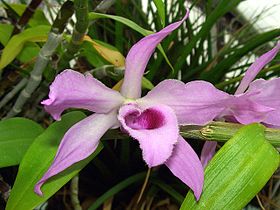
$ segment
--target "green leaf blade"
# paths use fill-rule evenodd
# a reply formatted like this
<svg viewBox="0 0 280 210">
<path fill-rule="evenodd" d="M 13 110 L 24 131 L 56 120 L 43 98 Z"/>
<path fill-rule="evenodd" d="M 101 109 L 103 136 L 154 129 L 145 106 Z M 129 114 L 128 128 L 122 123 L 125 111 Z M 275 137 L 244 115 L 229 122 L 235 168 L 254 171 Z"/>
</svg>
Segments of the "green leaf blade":
<svg viewBox="0 0 280 210">
<path fill-rule="evenodd" d="M 3 167 L 18 165 L 22 159 L 25 153 L 34 140 L 38 136 L 43 132 L 43 128 L 38 124 L 28 119 L 22 118 L 11 118 L 6 120 L 2 120 L 0 123 L 0 162 L 0 168 Z"/>
<path fill-rule="evenodd" d="M 1 22 L 0 27 L 0 43 L 4 46 L 8 43 L 9 39 L 10 36 L 13 30 L 13 26 L 8 24 L 2 24 Z"/>
<path fill-rule="evenodd" d="M 154 3 L 157 8 L 157 10 L 159 17 L 160 17 L 162 26 L 165 27 L 165 6 L 163 1 L 161 0 L 153 0 Z"/>
<path fill-rule="evenodd" d="M 280 29 L 274 29 L 272 30 L 257 34 L 251 37 L 250 42 L 248 42 L 244 44 L 238 48 L 234 49 L 225 50 L 225 52 L 228 56 L 220 62 L 214 67 L 208 71 L 201 72 L 200 79 L 209 81 L 214 83 L 222 81 L 222 79 L 225 73 L 226 72 L 244 56 L 246 55 L 253 50 L 254 50 L 265 43 L 266 43 L 280 36 Z"/>
<path fill-rule="evenodd" d="M 54 123 L 43 133 L 37 138 L 26 153 L 20 165 L 18 174 L 9 199 L 7 205 L 6 210 L 12 210 L 16 209 L 27 210 L 33 209 L 44 202 L 56 192 L 73 177 L 92 159 L 101 151 L 102 145 L 100 144 L 96 151 L 88 158 L 77 163 L 68 168 L 61 173 L 53 177 L 42 186 L 43 198 L 34 193 L 34 187 L 35 185 L 43 175 L 49 167 L 53 160 L 61 139 L 65 133 L 71 126 L 85 117 L 85 115 L 81 112 L 72 112 L 63 116 L 61 121 L 58 121 Z"/>
<path fill-rule="evenodd" d="M 199 202 L 196 202 L 193 193 L 189 192 L 181 207 L 181 210 L 185 210 L 189 209 L 193 210 L 208 209 L 206 210 L 223 209 L 242 209 L 261 189 L 269 179 L 277 168 L 279 164 L 279 155 L 275 148 L 267 142 L 264 136 L 264 127 L 259 124 L 251 124 L 240 129 L 235 136 L 228 141 L 217 153 L 206 168 L 205 173 L 205 180 L 203 192 Z"/>
<path fill-rule="evenodd" d="M 147 77 L 142 77 L 142 87 L 148 89 L 148 90 L 152 90 L 154 87 L 154 86 L 151 81 L 146 78 Z"/>
<path fill-rule="evenodd" d="M 104 14 L 100 13 L 90 12 L 89 15 L 89 19 L 94 20 L 102 18 L 107 19 L 111 19 L 119 22 L 131 28 L 141 34 L 145 36 L 149 35 L 150 34 L 154 32 L 145 29 L 140 26 L 134 22 L 126 18 L 120 16 Z"/>
<path fill-rule="evenodd" d="M 27 41 L 34 42 L 46 41 L 48 33 L 50 30 L 50 26 L 42 25 L 41 26 L 37 26 L 32 28 L 27 29 L 19 34 L 16 35 L 11 38 L 3 50 L 2 53 L 0 60 L 0 70 L 1 70 L 11 63 L 21 51 Z"/>
</svg>

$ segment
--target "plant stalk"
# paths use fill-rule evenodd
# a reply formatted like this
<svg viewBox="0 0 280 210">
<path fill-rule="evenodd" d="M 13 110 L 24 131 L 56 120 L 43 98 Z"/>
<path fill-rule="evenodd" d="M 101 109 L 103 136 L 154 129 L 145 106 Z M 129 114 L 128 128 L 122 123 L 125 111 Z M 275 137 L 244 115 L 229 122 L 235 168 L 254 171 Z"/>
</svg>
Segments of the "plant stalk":
<svg viewBox="0 0 280 210">
<path fill-rule="evenodd" d="M 46 42 L 40 51 L 36 61 L 33 69 L 30 74 L 30 77 L 25 88 L 21 92 L 14 105 L 10 111 L 5 118 L 10 118 L 15 116 L 21 112 L 22 108 L 26 102 L 31 96 L 32 94 L 39 85 L 41 83 L 42 77 L 43 72 L 47 65 L 51 57 L 60 43 L 62 39 L 62 34 L 64 30 L 66 24 L 73 13 L 72 9 L 73 5 L 71 1 L 66 1 L 63 5 L 55 21 L 49 34 Z"/>
<path fill-rule="evenodd" d="M 6 105 L 23 87 L 24 89 L 24 87 L 27 83 L 28 79 L 27 78 L 23 78 L 9 93 L 5 95 L 5 96 L 0 102 L 0 109 Z"/>
<path fill-rule="evenodd" d="M 71 195 L 71 199 L 72 205 L 74 209 L 75 210 L 82 210 L 78 196 L 79 186 L 78 188 L 79 184 L 79 175 L 77 175 L 73 178 L 72 178 L 70 187 Z"/>
<path fill-rule="evenodd" d="M 212 122 L 204 126 L 199 126 L 191 125 L 181 126 L 180 129 L 180 135 L 186 138 L 196 139 L 206 141 L 211 141 L 224 142 L 228 141 L 231 137 L 233 137 L 238 130 L 244 126 L 244 125 L 236 123 L 220 122 Z M 272 144 L 272 145 L 276 147 L 280 147 L 280 129 L 266 128 L 265 131 L 265 136 L 268 142 Z M 109 130 L 103 137 L 102 139 L 106 140 L 113 139 L 127 139 L 127 135 L 120 132 L 121 131 L 115 130 Z"/>
<path fill-rule="evenodd" d="M 22 15 L 18 21 L 15 25 L 14 29 L 13 30 L 12 35 L 14 35 L 18 34 L 21 30 L 28 22 L 31 18 L 35 12 L 35 11 L 40 4 L 41 4 L 42 0 L 32 0 L 26 8 Z"/>
<path fill-rule="evenodd" d="M 70 42 L 67 44 L 65 52 L 61 55 L 60 62 L 59 61 L 58 71 L 60 71 L 68 67 L 69 65 L 70 60 L 74 58 L 73 57 L 78 51 L 83 41 L 83 38 L 86 34 L 89 23 L 88 16 L 88 0 L 75 0 L 74 3 L 75 14 L 77 21 L 74 28 Z"/>
</svg>

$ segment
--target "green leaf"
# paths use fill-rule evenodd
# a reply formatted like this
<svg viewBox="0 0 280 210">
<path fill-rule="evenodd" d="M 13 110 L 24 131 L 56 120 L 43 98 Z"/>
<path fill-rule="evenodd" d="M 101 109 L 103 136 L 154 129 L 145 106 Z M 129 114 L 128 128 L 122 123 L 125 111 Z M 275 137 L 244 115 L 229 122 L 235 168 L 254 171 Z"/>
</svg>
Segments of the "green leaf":
<svg viewBox="0 0 280 210">
<path fill-rule="evenodd" d="M 44 133 L 37 137 L 26 153 L 20 165 L 18 174 L 7 204 L 6 210 L 13 210 L 17 209 L 24 210 L 28 210 L 33 209 L 45 201 L 55 193 L 82 169 L 91 160 L 101 151 L 103 145 L 100 145 L 94 153 L 90 157 L 75 164 L 52 178 L 43 185 L 42 190 L 45 196 L 41 197 L 35 194 L 33 190 L 35 185 L 43 175 L 52 163 L 61 139 L 65 133 L 71 126 L 85 117 L 85 115 L 81 112 L 72 112 L 63 116 L 61 121 L 58 121 L 49 126 Z"/>
<path fill-rule="evenodd" d="M 152 90 L 154 87 L 154 86 L 151 81 L 146 78 L 147 77 L 142 77 L 142 87 L 148 89 L 148 90 Z"/>
<path fill-rule="evenodd" d="M 134 22 L 130 20 L 120 16 L 110 15 L 98 13 L 92 12 L 90 12 L 89 15 L 89 19 L 93 19 L 92 20 L 101 18 L 105 18 L 112 19 L 121 23 L 122 23 L 127 26 L 138 32 L 144 36 L 146 36 L 152 34 L 153 32 L 149 30 L 147 30 L 143 28 Z M 173 67 L 165 53 L 163 48 L 162 47 L 160 43 L 157 47 L 172 70 L 172 72 L 174 71 Z"/>
<path fill-rule="evenodd" d="M 242 45 L 229 50 L 224 50 L 227 52 L 227 56 L 223 59 L 214 67 L 208 71 L 203 72 L 200 77 L 200 79 L 205 80 L 209 80 L 207 81 L 214 82 L 221 81 L 221 80 L 224 76 L 225 72 L 226 72 L 236 63 L 244 56 L 248 54 L 251 51 L 255 49 L 263 44 L 268 42 L 280 36 L 280 29 L 275 29 L 262 33 L 258 34 L 250 38 L 250 41 L 244 44 L 240 44 Z"/>
<path fill-rule="evenodd" d="M 37 136 L 43 132 L 43 128 L 38 124 L 28 119 L 24 118 L 12 118 L 0 121 L 0 160 L 0 167 L 5 167 L 17 165 L 19 164 L 27 150 Z"/>
<path fill-rule="evenodd" d="M 187 45 L 183 45 L 177 49 L 178 55 L 179 56 L 180 56 L 177 60 L 174 66 L 175 71 L 173 75 L 177 75 L 179 70 L 182 68 L 185 62 L 187 57 L 199 44 L 202 45 L 203 41 L 206 39 L 210 32 L 210 31 L 215 23 L 216 24 L 217 20 L 220 18 L 229 11 L 230 11 L 238 5 L 241 1 L 242 0 L 230 0 L 232 1 L 224 0 L 220 0 L 216 2 L 218 3 L 206 19 L 198 33 L 193 37 L 192 38 Z M 204 51 L 199 50 L 197 53 L 203 54 Z"/>
<path fill-rule="evenodd" d="M 3 46 L 7 46 L 6 45 L 8 42 L 11 34 L 13 30 L 13 26 L 8 24 L 0 24 L 0 42 Z"/>
<path fill-rule="evenodd" d="M 86 36 L 84 37 L 84 41 L 86 41 L 90 42 L 97 52 L 107 61 L 115 66 L 120 67 L 125 65 L 125 59 L 123 55 L 114 47 L 104 42 L 98 40 L 94 40 L 90 38 L 92 37 Z"/>
<path fill-rule="evenodd" d="M 103 58 L 92 45 L 91 43 L 87 42 L 83 42 L 81 48 L 80 52 L 81 56 L 84 56 L 91 65 L 95 67 L 102 67 L 100 66 L 111 64 Z"/>
<path fill-rule="evenodd" d="M 50 29 L 50 26 L 45 26 L 41 25 L 43 26 L 38 26 L 31 28 L 27 29 L 21 33 L 14 36 L 10 39 L 6 46 L 3 50 L 2 55 L 0 59 L 0 70 L 1 70 L 14 60 L 14 59 L 21 51 L 24 45 L 27 41 L 36 42 L 45 41 L 47 38 L 48 33 Z"/>
<path fill-rule="evenodd" d="M 126 18 L 119 16 L 104 14 L 92 12 L 90 12 L 89 15 L 89 19 L 95 20 L 96 19 L 111 19 L 119 22 L 129 27 L 138 32 L 144 36 L 146 36 L 153 33 L 152 31 L 148 30 L 145 29 L 140 26 L 134 22 Z"/>
<path fill-rule="evenodd" d="M 157 8 L 157 10 L 158 14 L 161 19 L 162 26 L 165 27 L 165 6 L 163 1 L 161 0 L 153 0 L 154 3 Z"/>
<path fill-rule="evenodd" d="M 22 50 L 17 57 L 18 60 L 20 60 L 20 62 L 25 63 L 32 61 L 32 59 L 36 58 L 38 56 L 40 49 L 40 48 L 36 43 L 28 42 L 27 42 L 23 48 Z"/>
<path fill-rule="evenodd" d="M 262 188 L 273 174 L 279 164 L 279 155 L 276 149 L 266 141 L 264 134 L 264 126 L 257 124 L 252 124 L 243 127 L 221 148 L 210 162 L 205 171 L 205 179 L 203 191 L 199 202 L 196 201 L 192 192 L 189 192 L 180 209 L 183 210 L 197 210 L 238 209 L 242 209 Z"/>
</svg>

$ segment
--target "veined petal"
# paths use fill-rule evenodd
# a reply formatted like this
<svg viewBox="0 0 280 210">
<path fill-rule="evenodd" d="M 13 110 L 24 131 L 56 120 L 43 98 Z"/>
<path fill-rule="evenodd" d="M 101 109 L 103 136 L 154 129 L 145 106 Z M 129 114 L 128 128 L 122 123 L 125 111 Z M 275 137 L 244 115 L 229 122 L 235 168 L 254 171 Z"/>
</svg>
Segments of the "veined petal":
<svg viewBox="0 0 280 210">
<path fill-rule="evenodd" d="M 262 122 L 268 124 L 279 127 L 280 125 L 280 78 L 276 78 L 269 80 L 259 79 L 252 82 L 249 87 L 245 94 L 252 94 L 251 99 L 253 101 L 256 103 L 269 107 L 274 108 L 275 110 L 268 113 Z"/>
<path fill-rule="evenodd" d="M 120 107 L 118 118 L 121 123 L 122 127 L 134 138 L 140 143 L 140 147 L 143 152 L 143 158 L 149 167 L 157 166 L 164 163 L 170 156 L 172 152 L 174 145 L 177 141 L 179 133 L 179 130 L 177 121 L 176 116 L 172 109 L 167 106 L 163 105 L 159 105 L 155 106 L 142 110 L 135 104 L 130 104 Z"/>
<path fill-rule="evenodd" d="M 62 140 L 59 146 L 57 153 L 53 162 L 49 169 L 35 186 L 34 190 L 37 194 L 42 196 L 41 187 L 49 178 L 59 173 L 70 166 L 77 162 L 81 161 L 89 156 L 94 152 L 98 145 L 100 139 L 107 130 L 114 126 L 118 123 L 116 115 L 116 112 L 112 112 L 108 114 L 94 114 L 77 123 L 68 130 Z"/>
<path fill-rule="evenodd" d="M 212 120 L 222 112 L 225 108 L 223 101 L 224 101 L 231 97 L 230 95 L 215 88 L 211 83 L 203 81 L 196 81 L 190 82 L 186 84 L 177 80 L 165 80 L 160 83 L 154 88 L 144 97 L 137 100 L 137 103 L 141 104 L 141 106 L 150 106 L 154 104 L 164 104 L 170 107 L 175 111 L 179 124 L 191 124 L 202 125 L 207 123 Z"/>
<path fill-rule="evenodd" d="M 245 73 L 245 74 L 242 80 L 235 93 L 235 95 L 243 93 L 261 70 L 264 66 L 270 62 L 277 54 L 280 49 L 280 41 L 274 48 L 257 59 L 256 60 L 248 69 Z"/>
<path fill-rule="evenodd" d="M 267 106 L 275 108 L 280 108 L 280 78 L 274 78 L 270 80 L 258 79 L 252 82 L 249 87 L 245 94 L 249 94 L 252 95 L 251 98 L 253 101 L 261 104 Z"/>
<path fill-rule="evenodd" d="M 249 124 L 255 122 L 263 122 L 263 121 L 269 113 L 275 110 L 274 108 L 257 103 L 252 100 L 252 97 L 257 93 L 254 93 L 250 94 L 242 94 L 237 96 L 233 96 L 233 97 L 224 102 L 224 105 L 228 107 L 221 113 L 219 117 L 227 116 L 231 117 L 232 115 L 239 123 L 244 124 Z"/>
<path fill-rule="evenodd" d="M 210 160 L 211 160 L 215 153 L 216 145 L 217 147 L 217 142 L 215 141 L 206 141 L 203 146 L 201 153 L 201 157 L 200 155 L 201 162 L 204 168 L 205 168 Z"/>
<path fill-rule="evenodd" d="M 180 136 L 179 137 L 178 142 L 175 147 L 171 157 L 168 160 L 165 164 L 176 177 L 177 177 L 193 190 L 195 196 L 198 201 L 202 192 L 204 180 L 204 173 L 203 168 L 199 159 L 196 153 L 195 152 L 187 142 Z"/>
<path fill-rule="evenodd" d="M 120 94 L 120 93 L 107 87 L 102 83 L 94 78 L 90 74 L 84 75 L 78 72 L 71 70 L 65 70 L 56 77 L 54 81 L 50 87 L 49 99 L 45 100 L 41 103 L 45 105 L 45 110 L 52 115 L 54 119 L 59 120 L 61 114 L 65 109 L 70 108 L 81 108 L 89 110 L 98 113 L 106 113 L 119 106 L 123 102 L 124 98 Z"/>
<path fill-rule="evenodd" d="M 124 81 L 121 90 L 122 95 L 128 98 L 139 98 L 141 95 L 141 80 L 148 62 L 157 45 L 168 35 L 182 24 L 189 15 L 189 10 L 186 14 L 182 20 L 169 25 L 160 31 L 156 33 L 147 36 L 143 38 L 132 47 L 129 52 L 126 58 L 125 71 Z"/>
<path fill-rule="evenodd" d="M 270 127 L 280 129 L 280 109 L 278 109 L 276 110 L 271 112 L 267 114 L 266 118 L 261 122 L 263 123 L 268 127 Z"/>
</svg>

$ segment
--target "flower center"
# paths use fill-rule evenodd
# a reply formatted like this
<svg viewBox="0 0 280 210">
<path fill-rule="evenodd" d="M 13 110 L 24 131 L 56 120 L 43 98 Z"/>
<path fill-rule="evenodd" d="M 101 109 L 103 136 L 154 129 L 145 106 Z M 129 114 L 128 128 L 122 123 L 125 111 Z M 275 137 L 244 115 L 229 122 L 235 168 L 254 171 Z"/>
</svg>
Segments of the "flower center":
<svg viewBox="0 0 280 210">
<path fill-rule="evenodd" d="M 151 108 L 144 110 L 141 114 L 137 109 L 126 116 L 125 117 L 125 121 L 128 126 L 133 129 L 137 130 L 146 129 L 150 130 L 151 129 L 155 129 L 160 127 L 164 125 L 165 121 L 165 119 L 162 113 L 159 111 L 152 108 Z"/>
<path fill-rule="evenodd" d="M 131 104 L 132 104 L 136 103 L 136 99 L 126 98 L 125 99 L 123 103 L 124 105 Z"/>
</svg>

